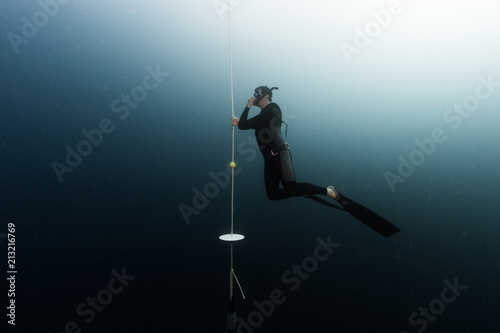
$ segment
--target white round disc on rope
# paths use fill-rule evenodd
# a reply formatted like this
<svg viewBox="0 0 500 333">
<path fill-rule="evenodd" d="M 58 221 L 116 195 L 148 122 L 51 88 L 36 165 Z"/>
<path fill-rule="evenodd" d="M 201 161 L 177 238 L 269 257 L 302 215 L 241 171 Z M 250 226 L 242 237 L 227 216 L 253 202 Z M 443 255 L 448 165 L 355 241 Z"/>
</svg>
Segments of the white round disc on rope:
<svg viewBox="0 0 500 333">
<path fill-rule="evenodd" d="M 232 242 L 233 241 L 238 241 L 244 239 L 244 236 L 240 234 L 224 234 L 219 237 L 220 240 Z"/>
</svg>

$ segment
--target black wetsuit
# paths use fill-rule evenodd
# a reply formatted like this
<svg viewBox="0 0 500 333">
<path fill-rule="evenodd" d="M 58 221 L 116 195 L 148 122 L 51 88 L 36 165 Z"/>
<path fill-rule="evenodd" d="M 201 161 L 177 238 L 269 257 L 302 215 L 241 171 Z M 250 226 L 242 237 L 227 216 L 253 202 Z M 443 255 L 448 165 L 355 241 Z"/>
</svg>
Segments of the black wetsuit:
<svg viewBox="0 0 500 333">
<path fill-rule="evenodd" d="M 248 120 L 249 107 L 246 107 L 240 118 L 238 126 L 240 130 L 254 129 L 259 148 L 264 158 L 265 166 L 265 183 L 267 195 L 270 200 L 276 200 L 285 199 L 294 196 L 317 194 L 327 195 L 327 188 L 307 183 L 296 183 L 292 162 L 291 154 L 281 135 L 282 112 L 276 103 L 271 103 L 264 107 L 258 115 Z M 278 186 L 281 181 L 283 189 Z"/>
</svg>

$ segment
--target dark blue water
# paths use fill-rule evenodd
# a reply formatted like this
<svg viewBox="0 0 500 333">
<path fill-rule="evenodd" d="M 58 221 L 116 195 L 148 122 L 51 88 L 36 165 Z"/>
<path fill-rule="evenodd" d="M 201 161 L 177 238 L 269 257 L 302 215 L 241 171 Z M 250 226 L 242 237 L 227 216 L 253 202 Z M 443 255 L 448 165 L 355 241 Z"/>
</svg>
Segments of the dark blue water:
<svg viewBox="0 0 500 333">
<path fill-rule="evenodd" d="M 332 185 L 397 225 L 402 231 L 386 240 L 348 214 L 303 198 L 268 201 L 263 180 L 263 162 L 252 131 L 236 131 L 235 230 L 246 238 L 234 245 L 234 268 L 247 299 L 234 287 L 239 332 L 497 332 L 500 285 L 498 203 L 500 70 L 498 66 L 498 5 L 483 1 L 436 4 L 431 1 L 354 4 L 350 2 L 231 1 L 235 115 L 239 116 L 257 85 L 279 86 L 273 97 L 284 112 L 297 180 L 324 186 Z M 230 189 L 227 170 L 231 157 L 231 107 L 227 12 L 219 1 L 52 1 L 6 2 L 1 5 L 0 147 L 1 151 L 0 202 L 2 263 L 2 325 L 12 332 L 224 332 L 228 308 L 230 246 L 217 238 L 230 231 Z M 15 295 L 9 296 L 7 257 L 8 223 L 15 224 Z M 15 300 L 15 321 L 8 317 L 10 300 Z"/>
</svg>

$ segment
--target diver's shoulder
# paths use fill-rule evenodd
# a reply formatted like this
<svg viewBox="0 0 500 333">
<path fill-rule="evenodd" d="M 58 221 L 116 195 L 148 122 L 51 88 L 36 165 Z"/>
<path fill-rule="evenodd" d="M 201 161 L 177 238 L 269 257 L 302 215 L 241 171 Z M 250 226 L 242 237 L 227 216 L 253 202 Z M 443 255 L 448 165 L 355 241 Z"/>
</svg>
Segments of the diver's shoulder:
<svg viewBox="0 0 500 333">
<path fill-rule="evenodd" d="M 278 106 L 279 105 L 273 102 L 272 102 L 268 104 L 265 108 L 269 110 L 276 110 L 276 109 L 280 111 L 281 111 L 280 107 Z"/>
</svg>

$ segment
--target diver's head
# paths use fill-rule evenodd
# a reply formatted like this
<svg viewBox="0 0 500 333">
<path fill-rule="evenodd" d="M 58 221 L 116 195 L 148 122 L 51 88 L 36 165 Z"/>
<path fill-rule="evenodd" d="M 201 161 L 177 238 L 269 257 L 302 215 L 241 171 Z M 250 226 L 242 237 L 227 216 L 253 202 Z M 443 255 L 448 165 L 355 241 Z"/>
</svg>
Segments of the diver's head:
<svg viewBox="0 0 500 333">
<path fill-rule="evenodd" d="M 256 99 L 252 105 L 262 107 L 272 102 L 272 90 L 276 90 L 280 89 L 276 87 L 270 88 L 266 86 L 260 86 L 255 89 L 254 97 L 256 98 Z"/>
</svg>

